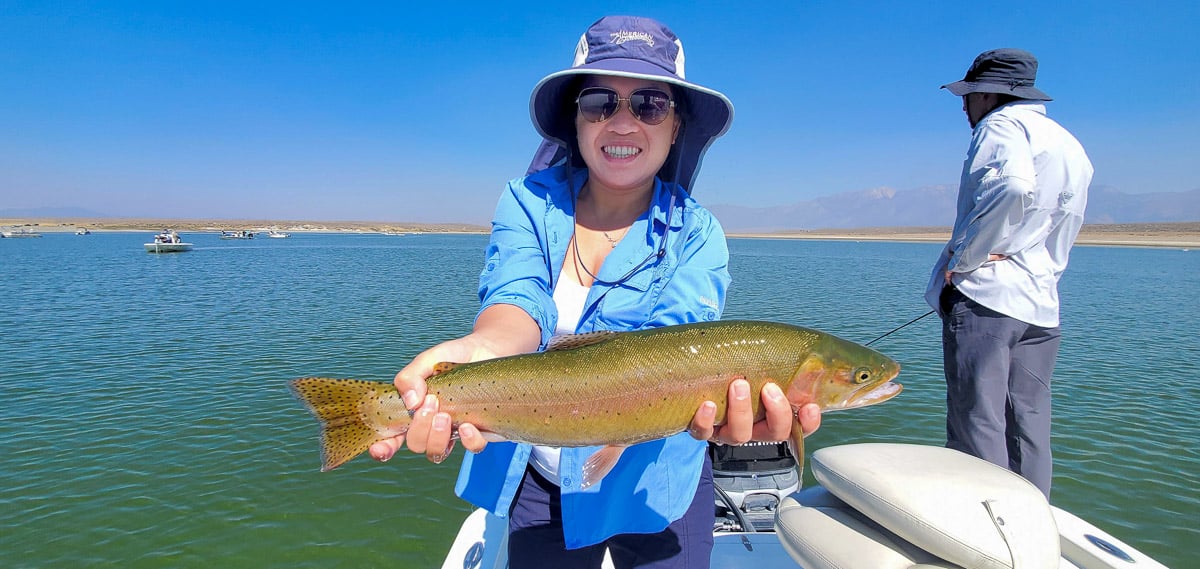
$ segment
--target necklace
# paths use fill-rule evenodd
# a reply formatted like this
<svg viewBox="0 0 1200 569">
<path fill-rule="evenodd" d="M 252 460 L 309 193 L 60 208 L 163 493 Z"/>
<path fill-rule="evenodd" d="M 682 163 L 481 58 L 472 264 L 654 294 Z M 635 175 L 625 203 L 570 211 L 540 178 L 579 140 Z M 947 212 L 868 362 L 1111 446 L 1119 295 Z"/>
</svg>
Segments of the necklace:
<svg viewBox="0 0 1200 569">
<path fill-rule="evenodd" d="M 624 231 L 617 239 L 611 238 L 607 231 L 600 231 L 606 240 L 610 243 L 610 247 L 615 249 L 615 248 L 624 235 Z M 629 228 L 626 228 L 625 232 L 627 232 Z"/>
<path fill-rule="evenodd" d="M 644 259 L 615 281 L 605 281 L 598 278 L 583 264 L 577 241 L 577 223 L 573 230 L 571 241 L 571 246 L 575 255 L 575 260 L 585 273 L 592 277 L 593 285 L 598 284 L 611 288 L 616 287 L 627 281 L 654 259 L 662 260 L 666 253 L 668 236 L 671 231 L 673 214 L 676 203 L 676 192 L 670 191 L 670 202 L 667 208 L 665 227 L 657 251 L 651 251 Z"/>
</svg>

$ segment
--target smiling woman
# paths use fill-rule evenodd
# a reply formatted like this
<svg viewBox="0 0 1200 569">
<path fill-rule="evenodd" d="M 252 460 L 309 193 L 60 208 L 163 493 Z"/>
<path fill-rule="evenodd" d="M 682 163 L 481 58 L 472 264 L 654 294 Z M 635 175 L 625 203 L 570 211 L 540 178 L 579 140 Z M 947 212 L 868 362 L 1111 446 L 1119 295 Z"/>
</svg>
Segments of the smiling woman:
<svg viewBox="0 0 1200 569">
<path fill-rule="evenodd" d="M 610 234 L 625 236 L 638 218 L 644 215 L 649 205 L 657 171 L 666 160 L 679 131 L 680 123 L 666 83 L 633 78 L 596 75 L 588 77 L 576 101 L 579 110 L 575 122 L 577 146 L 588 171 L 588 179 L 575 198 L 575 228 L 564 275 L 585 287 L 592 287 L 605 260 L 619 242 Z"/>
<path fill-rule="evenodd" d="M 533 89 L 530 105 L 534 125 L 558 157 L 509 184 L 498 205 L 479 291 L 483 304 L 471 334 L 428 349 L 397 374 L 395 385 L 414 417 L 405 434 L 372 444 L 371 455 L 385 461 L 404 445 L 438 463 L 450 454 L 454 429 L 472 454 L 465 456 L 457 490 L 462 498 L 508 518 L 509 562 L 513 568 L 553 566 L 596 567 L 607 554 L 632 567 L 635 559 L 657 559 L 656 567 L 706 567 L 712 547 L 712 467 L 706 451 L 708 438 L 739 445 L 753 439 L 779 441 L 787 439 L 797 421 L 779 386 L 769 382 L 755 384 L 767 418 L 755 422 L 749 381 L 724 376 L 719 383 L 726 389 L 725 423 L 715 429 L 718 404 L 707 399 L 684 411 L 689 430 L 627 447 L 603 483 L 584 489 L 595 447 L 560 448 L 546 444 L 487 442 L 474 424 L 454 422 L 425 384 L 438 362 L 474 362 L 546 347 L 552 335 L 602 331 L 633 331 L 720 319 L 729 282 L 727 245 L 719 222 L 687 194 L 706 150 L 732 124 L 733 106 L 725 96 L 684 79 L 682 42 L 659 21 L 634 17 L 607 17 L 596 22 L 579 41 L 573 67 L 544 77 Z M 807 403 L 800 416 L 805 433 L 819 425 L 819 406 Z"/>
</svg>

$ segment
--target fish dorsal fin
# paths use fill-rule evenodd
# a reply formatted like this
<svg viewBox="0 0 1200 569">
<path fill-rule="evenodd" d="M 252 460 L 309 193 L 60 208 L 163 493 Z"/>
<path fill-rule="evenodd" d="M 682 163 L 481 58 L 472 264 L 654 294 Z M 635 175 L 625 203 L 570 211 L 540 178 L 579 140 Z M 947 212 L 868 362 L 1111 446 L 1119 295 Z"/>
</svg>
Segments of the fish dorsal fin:
<svg viewBox="0 0 1200 569">
<path fill-rule="evenodd" d="M 449 371 L 457 367 L 462 364 L 451 362 L 439 362 L 433 366 L 433 375 L 441 374 Z"/>
<path fill-rule="evenodd" d="M 569 334 L 556 336 L 551 339 L 545 351 L 552 351 L 567 350 L 600 343 L 620 333 L 615 331 L 606 330 L 577 334 Z"/>
</svg>

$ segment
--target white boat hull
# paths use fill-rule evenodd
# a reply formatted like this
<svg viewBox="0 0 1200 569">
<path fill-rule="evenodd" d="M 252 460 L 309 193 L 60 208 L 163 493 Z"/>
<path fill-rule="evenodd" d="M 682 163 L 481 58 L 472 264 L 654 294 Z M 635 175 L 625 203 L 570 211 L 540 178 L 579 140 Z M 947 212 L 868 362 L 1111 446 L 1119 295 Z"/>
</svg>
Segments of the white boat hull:
<svg viewBox="0 0 1200 569">
<path fill-rule="evenodd" d="M 147 253 L 169 253 L 190 251 L 193 247 L 193 243 L 145 243 L 144 247 Z"/>
<path fill-rule="evenodd" d="M 880 445 L 866 449 L 864 444 L 825 448 L 814 454 L 814 466 L 824 453 L 831 466 L 821 466 L 825 480 L 833 484 L 832 491 L 820 486 L 804 489 L 785 499 L 776 512 L 776 531 L 749 532 L 715 529 L 711 569 L 888 569 L 982 567 L 1056 567 L 1060 569 L 1166 569 L 1163 565 L 1093 525 L 1048 503 L 1027 481 L 990 464 L 947 449 L 917 445 Z M 507 521 L 478 508 L 466 518 L 442 565 L 443 569 L 507 569 Z M 936 492 L 937 487 L 968 497 L 963 508 Z M 963 565 L 952 563 L 897 535 L 903 534 L 944 556 L 963 558 Z M 842 501 L 834 492 L 872 513 L 881 523 Z M 1000 560 L 986 558 L 994 544 L 1000 543 Z M 935 479 L 925 494 L 913 481 Z M 1031 550 L 1049 551 L 1049 557 L 1034 558 Z M 938 520 L 953 520 L 947 527 L 935 528 Z M 970 504 L 970 494 L 976 493 L 982 500 Z M 991 517 L 1002 511 L 1006 519 Z M 604 568 L 614 567 L 606 557 Z M 1017 506 L 1016 510 L 1002 510 L 1006 506 Z"/>
</svg>

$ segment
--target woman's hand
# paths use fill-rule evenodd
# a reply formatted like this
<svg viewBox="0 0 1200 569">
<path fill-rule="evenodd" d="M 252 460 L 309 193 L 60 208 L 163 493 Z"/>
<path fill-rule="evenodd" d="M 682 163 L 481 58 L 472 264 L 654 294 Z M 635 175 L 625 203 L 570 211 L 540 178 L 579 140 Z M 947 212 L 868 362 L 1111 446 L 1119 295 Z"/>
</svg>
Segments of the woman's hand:
<svg viewBox="0 0 1200 569">
<path fill-rule="evenodd" d="M 695 415 L 689 429 L 693 437 L 699 440 L 708 440 L 724 444 L 737 445 L 752 441 L 764 441 L 775 442 L 787 440 L 790 434 L 793 416 L 790 404 L 778 386 L 773 383 L 764 384 L 760 394 L 765 415 L 764 419 L 755 422 L 751 402 L 749 381 L 738 379 L 730 383 L 727 399 L 727 410 L 725 423 L 718 427 L 714 426 L 716 410 L 716 404 L 710 401 L 703 403 Z M 805 437 L 814 432 L 820 427 L 821 411 L 818 405 L 810 403 L 800 408 L 797 416 Z"/>
<path fill-rule="evenodd" d="M 407 407 L 414 412 L 407 434 L 378 441 L 369 448 L 370 456 L 381 462 L 389 460 L 406 442 L 412 452 L 425 454 L 430 461 L 440 463 L 448 456 L 454 445 L 450 414 L 439 412 L 439 403 L 435 395 L 427 394 L 426 379 L 434 374 L 434 365 L 443 362 L 467 362 L 496 357 L 487 353 L 471 335 L 439 344 L 421 353 L 396 375 L 394 382 Z M 457 433 L 465 448 L 474 452 L 480 452 L 487 443 L 477 429 L 468 422 L 458 426 Z"/>
<path fill-rule="evenodd" d="M 414 412 L 407 434 L 378 441 L 369 448 L 370 455 L 376 460 L 383 462 L 389 460 L 406 443 L 412 452 L 426 455 L 427 459 L 438 464 L 448 457 L 454 445 L 451 415 L 439 411 L 439 403 L 436 397 L 427 393 L 426 379 L 434 375 L 435 366 L 441 362 L 467 363 L 536 350 L 541 337 L 538 325 L 521 309 L 513 305 L 499 304 L 487 307 L 477 318 L 473 332 L 463 337 L 441 343 L 421 353 L 397 373 L 394 382 L 407 408 Z M 479 430 L 471 423 L 461 423 L 456 431 L 465 448 L 473 452 L 481 452 L 487 443 Z"/>
</svg>

